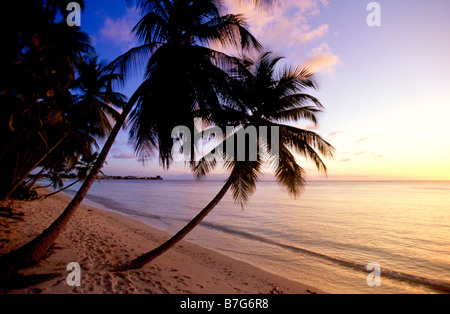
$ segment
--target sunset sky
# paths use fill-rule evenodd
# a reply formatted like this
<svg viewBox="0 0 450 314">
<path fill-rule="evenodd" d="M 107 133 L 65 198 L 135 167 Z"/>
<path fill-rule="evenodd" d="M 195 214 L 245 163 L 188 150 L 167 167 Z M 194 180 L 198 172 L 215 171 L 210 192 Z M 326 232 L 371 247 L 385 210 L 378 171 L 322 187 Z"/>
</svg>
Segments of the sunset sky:
<svg viewBox="0 0 450 314">
<path fill-rule="evenodd" d="M 320 115 L 319 126 L 314 130 L 336 147 L 335 158 L 325 160 L 328 167 L 328 180 L 450 180 L 450 2 L 446 0 L 421 1 L 415 0 L 377 1 L 381 7 L 381 26 L 369 27 L 367 21 L 369 0 L 281 0 L 276 7 L 265 9 L 255 9 L 249 1 L 224 0 L 230 13 L 245 13 L 252 31 L 268 50 L 285 57 L 288 64 L 306 66 L 316 73 L 320 90 L 310 92 L 318 97 L 327 110 Z M 92 42 L 103 59 L 109 62 L 138 43 L 130 32 L 139 19 L 139 13 L 133 6 L 127 6 L 125 0 L 87 0 L 85 10 L 82 16 L 82 28 L 90 34 Z M 130 175 L 153 176 L 160 175 L 166 178 L 193 178 L 183 164 L 177 164 L 168 172 L 161 169 L 157 160 L 149 161 L 145 167 L 136 158 L 128 141 L 127 132 L 121 132 L 108 158 L 104 173 L 111 175 Z M 318 175 L 311 163 L 299 159 L 308 172 L 310 179 L 325 179 L 325 175 Z M 139 84 L 141 78 L 137 76 L 129 81 L 123 92 L 129 97 Z M 309 128 L 313 127 L 305 123 L 300 127 Z"/>
</svg>

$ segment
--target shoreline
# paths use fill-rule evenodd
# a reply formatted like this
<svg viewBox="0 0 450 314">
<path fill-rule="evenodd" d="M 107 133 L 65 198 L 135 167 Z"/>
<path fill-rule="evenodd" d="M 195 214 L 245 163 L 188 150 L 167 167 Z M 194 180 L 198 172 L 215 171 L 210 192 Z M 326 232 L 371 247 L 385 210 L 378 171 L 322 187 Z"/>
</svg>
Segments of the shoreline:
<svg viewBox="0 0 450 314">
<path fill-rule="evenodd" d="M 76 293 L 91 294 L 104 293 L 108 294 L 125 293 L 178 294 L 268 294 L 273 293 L 296 294 L 325 293 L 318 289 L 265 271 L 257 267 L 184 240 L 169 251 L 141 269 L 121 272 L 110 272 L 113 267 L 130 260 L 152 249 L 170 237 L 168 233 L 156 229 L 139 221 L 120 214 L 90 206 L 81 205 L 77 212 L 45 258 L 37 265 L 20 271 L 26 276 L 49 279 L 40 283 L 34 283 L 26 287 L 4 290 L 0 287 L 0 293 L 26 294 L 30 293 L 59 294 Z M 9 205 L 19 216 L 14 218 L 0 217 L 0 256 L 25 243 L 41 233 L 65 208 L 70 198 L 64 195 L 56 195 L 50 198 L 30 202 L 20 201 L 11 201 L 0 204 L 1 208 Z M 81 287 L 69 287 L 65 281 L 70 272 L 65 269 L 70 262 L 80 263 L 81 271 Z"/>
</svg>

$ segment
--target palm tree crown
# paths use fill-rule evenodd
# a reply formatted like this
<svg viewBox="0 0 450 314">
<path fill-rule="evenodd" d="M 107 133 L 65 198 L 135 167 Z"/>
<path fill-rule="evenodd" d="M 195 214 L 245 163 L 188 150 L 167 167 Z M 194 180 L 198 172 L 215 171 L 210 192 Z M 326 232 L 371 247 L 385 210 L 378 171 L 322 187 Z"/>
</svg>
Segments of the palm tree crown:
<svg viewBox="0 0 450 314">
<path fill-rule="evenodd" d="M 298 122 L 304 119 L 317 124 L 317 113 L 321 112 L 324 108 L 317 98 L 303 92 L 305 88 L 316 88 L 316 84 L 313 79 L 313 75 L 305 69 L 299 68 L 286 68 L 278 73 L 277 66 L 281 58 L 275 57 L 269 52 L 262 54 L 256 62 L 245 58 L 241 63 L 239 71 L 230 83 L 234 95 L 226 101 L 222 123 L 229 123 L 240 126 L 233 134 L 224 140 L 229 141 L 236 133 L 241 132 L 248 126 L 265 126 L 269 128 L 277 128 L 280 138 L 272 138 L 271 131 L 266 134 L 258 134 L 258 151 L 255 160 L 238 161 L 234 150 L 231 156 L 225 149 L 225 167 L 235 179 L 232 187 L 234 199 L 243 205 L 255 189 L 257 180 L 262 173 L 264 164 L 268 165 L 273 171 L 280 184 L 286 188 L 291 196 L 295 197 L 299 196 L 305 184 L 305 171 L 299 164 L 293 152 L 313 161 L 318 170 L 326 173 L 327 168 L 320 156 L 332 157 L 334 149 L 330 144 L 314 132 L 282 123 L 289 122 Z M 192 163 L 193 170 L 200 176 L 206 175 L 217 165 L 206 156 L 196 163 Z M 272 143 L 277 143 L 276 147 L 272 147 Z"/>
<path fill-rule="evenodd" d="M 217 166 L 218 162 L 215 158 L 217 153 L 223 155 L 225 162 L 225 167 L 230 174 L 223 187 L 210 203 L 180 231 L 160 246 L 119 267 L 119 270 L 141 268 L 168 250 L 180 241 L 205 219 L 208 214 L 216 207 L 231 188 L 235 201 L 243 206 L 255 190 L 257 182 L 262 173 L 264 164 L 271 166 L 279 183 L 285 187 L 293 197 L 298 197 L 305 183 L 304 179 L 305 171 L 298 163 L 292 150 L 313 160 L 319 170 L 326 172 L 326 167 L 319 155 L 332 156 L 333 147 L 314 132 L 280 123 L 287 121 L 297 121 L 305 118 L 315 123 L 317 122 L 315 114 L 323 109 L 319 101 L 310 95 L 302 93 L 303 89 L 307 87 L 315 88 L 315 84 L 310 73 L 299 68 L 291 69 L 286 69 L 279 74 L 274 71 L 281 58 L 273 58 L 271 53 L 263 53 L 256 63 L 250 60 L 242 61 L 236 76 L 229 79 L 232 92 L 228 98 L 224 98 L 221 109 L 221 118 L 216 121 L 220 127 L 227 123 L 239 126 L 234 128 L 232 132 L 219 139 L 220 144 L 198 161 L 193 160 L 191 164 L 192 170 L 200 177 L 205 176 Z M 254 157 L 246 151 L 245 160 L 238 160 L 234 144 L 236 135 L 249 126 L 267 126 L 279 129 L 279 138 L 272 139 L 273 135 L 259 133 L 256 139 L 260 148 Z M 226 145 L 225 150 L 222 143 L 232 141 L 233 145 Z M 277 144 L 278 152 L 274 154 L 276 149 L 273 143 Z"/>
<path fill-rule="evenodd" d="M 260 48 L 259 42 L 247 31 L 242 15 L 222 15 L 219 1 L 205 0 L 182 1 L 178 0 L 142 0 L 137 2 L 144 16 L 133 30 L 144 43 L 140 46 L 131 50 L 116 60 L 114 64 L 126 72 L 130 67 L 143 59 L 147 60 L 144 81 L 133 97 L 138 99 L 137 104 L 130 116 L 130 139 L 140 157 L 144 159 L 158 150 L 163 167 L 169 167 L 172 159 L 171 152 L 173 141 L 171 134 L 173 128 L 180 125 L 191 125 L 194 118 L 199 117 L 209 120 L 215 120 L 221 108 L 220 99 L 229 93 L 227 69 L 234 66 L 235 59 L 212 48 L 215 45 L 230 45 L 244 49 Z"/>
</svg>

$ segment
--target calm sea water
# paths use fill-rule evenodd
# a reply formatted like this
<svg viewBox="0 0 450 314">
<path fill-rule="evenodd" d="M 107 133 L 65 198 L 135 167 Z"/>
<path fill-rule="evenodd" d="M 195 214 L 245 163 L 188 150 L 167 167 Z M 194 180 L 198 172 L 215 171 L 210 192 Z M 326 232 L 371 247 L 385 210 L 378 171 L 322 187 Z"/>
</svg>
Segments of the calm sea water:
<svg viewBox="0 0 450 314">
<path fill-rule="evenodd" d="M 199 227 L 188 236 L 189 241 L 252 264 L 270 272 L 314 286 L 330 293 L 450 293 L 450 182 L 309 182 L 301 198 L 294 200 L 274 182 L 260 182 L 257 190 L 244 210 L 234 203 L 230 192 Z M 203 208 L 221 188 L 223 181 L 103 181 L 93 186 L 84 203 L 123 214 L 173 234 L 181 228 Z M 369 263 L 377 263 L 381 266 L 380 280 L 381 286 L 368 286 L 367 281 L 370 272 L 366 268 Z M 73 195 L 74 191 L 70 190 L 68 194 Z"/>
</svg>

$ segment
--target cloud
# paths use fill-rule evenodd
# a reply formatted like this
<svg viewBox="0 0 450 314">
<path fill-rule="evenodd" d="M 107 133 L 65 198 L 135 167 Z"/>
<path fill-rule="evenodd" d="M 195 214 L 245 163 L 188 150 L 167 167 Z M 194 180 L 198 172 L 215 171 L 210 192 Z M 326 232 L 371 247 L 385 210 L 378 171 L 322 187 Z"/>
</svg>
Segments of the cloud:
<svg viewBox="0 0 450 314">
<path fill-rule="evenodd" d="M 349 162 L 352 160 L 349 158 L 345 158 L 347 159 L 342 159 L 339 161 L 344 162 Z"/>
<path fill-rule="evenodd" d="M 254 5 L 252 1 L 247 1 L 225 0 L 225 5 L 230 13 L 238 14 L 241 13 L 246 17 L 251 31 L 268 48 L 279 54 L 281 48 L 284 55 L 288 51 L 287 57 L 292 57 L 297 58 L 303 55 L 304 44 L 323 37 L 329 32 L 329 24 L 324 24 L 313 26 L 310 22 L 310 18 L 320 14 L 321 8 L 329 6 L 329 0 L 291 0 L 277 1 L 272 5 L 265 8 L 259 8 Z"/>
<path fill-rule="evenodd" d="M 119 153 L 113 154 L 111 158 L 116 159 L 136 159 L 136 156 L 133 154 L 128 154 L 121 152 Z"/>
<path fill-rule="evenodd" d="M 320 127 L 318 125 L 314 123 L 310 123 L 310 124 L 303 126 L 304 125 L 299 125 L 298 127 L 303 129 L 313 131 L 311 130 L 316 130 Z"/>
<path fill-rule="evenodd" d="M 380 159 L 384 157 L 384 155 L 382 154 L 372 153 L 371 156 L 376 159 Z"/>
<path fill-rule="evenodd" d="M 121 17 L 114 19 L 107 17 L 104 22 L 102 27 L 99 32 L 100 39 L 95 39 L 105 42 L 109 42 L 121 48 L 123 52 L 124 52 L 137 45 L 137 40 L 135 36 L 131 31 L 138 22 L 140 18 L 140 14 L 138 10 L 134 7 L 132 8 L 127 8 L 125 15 Z"/>
<path fill-rule="evenodd" d="M 345 133 L 344 131 L 338 130 L 339 131 L 334 131 L 329 133 L 328 135 L 331 137 L 333 137 L 337 135 L 340 135 Z"/>
<path fill-rule="evenodd" d="M 324 24 L 314 29 L 298 35 L 300 40 L 300 42 L 306 42 L 311 40 L 315 38 L 319 38 L 324 36 L 327 32 L 328 34 L 329 26 L 326 24 Z"/>
<path fill-rule="evenodd" d="M 318 72 L 330 74 L 334 74 L 337 66 L 341 64 L 339 56 L 333 54 L 330 48 L 326 43 L 321 43 L 318 47 L 314 48 L 312 52 L 309 56 L 304 62 L 304 66 L 308 68 L 311 72 Z"/>
<path fill-rule="evenodd" d="M 360 143 L 367 142 L 369 139 L 370 141 L 371 135 L 372 134 L 368 134 L 368 135 L 362 138 L 358 139 L 355 143 Z"/>
<path fill-rule="evenodd" d="M 356 152 L 352 154 L 355 156 L 360 156 L 366 153 L 364 152 L 366 151 L 359 151 L 361 152 Z"/>
</svg>

